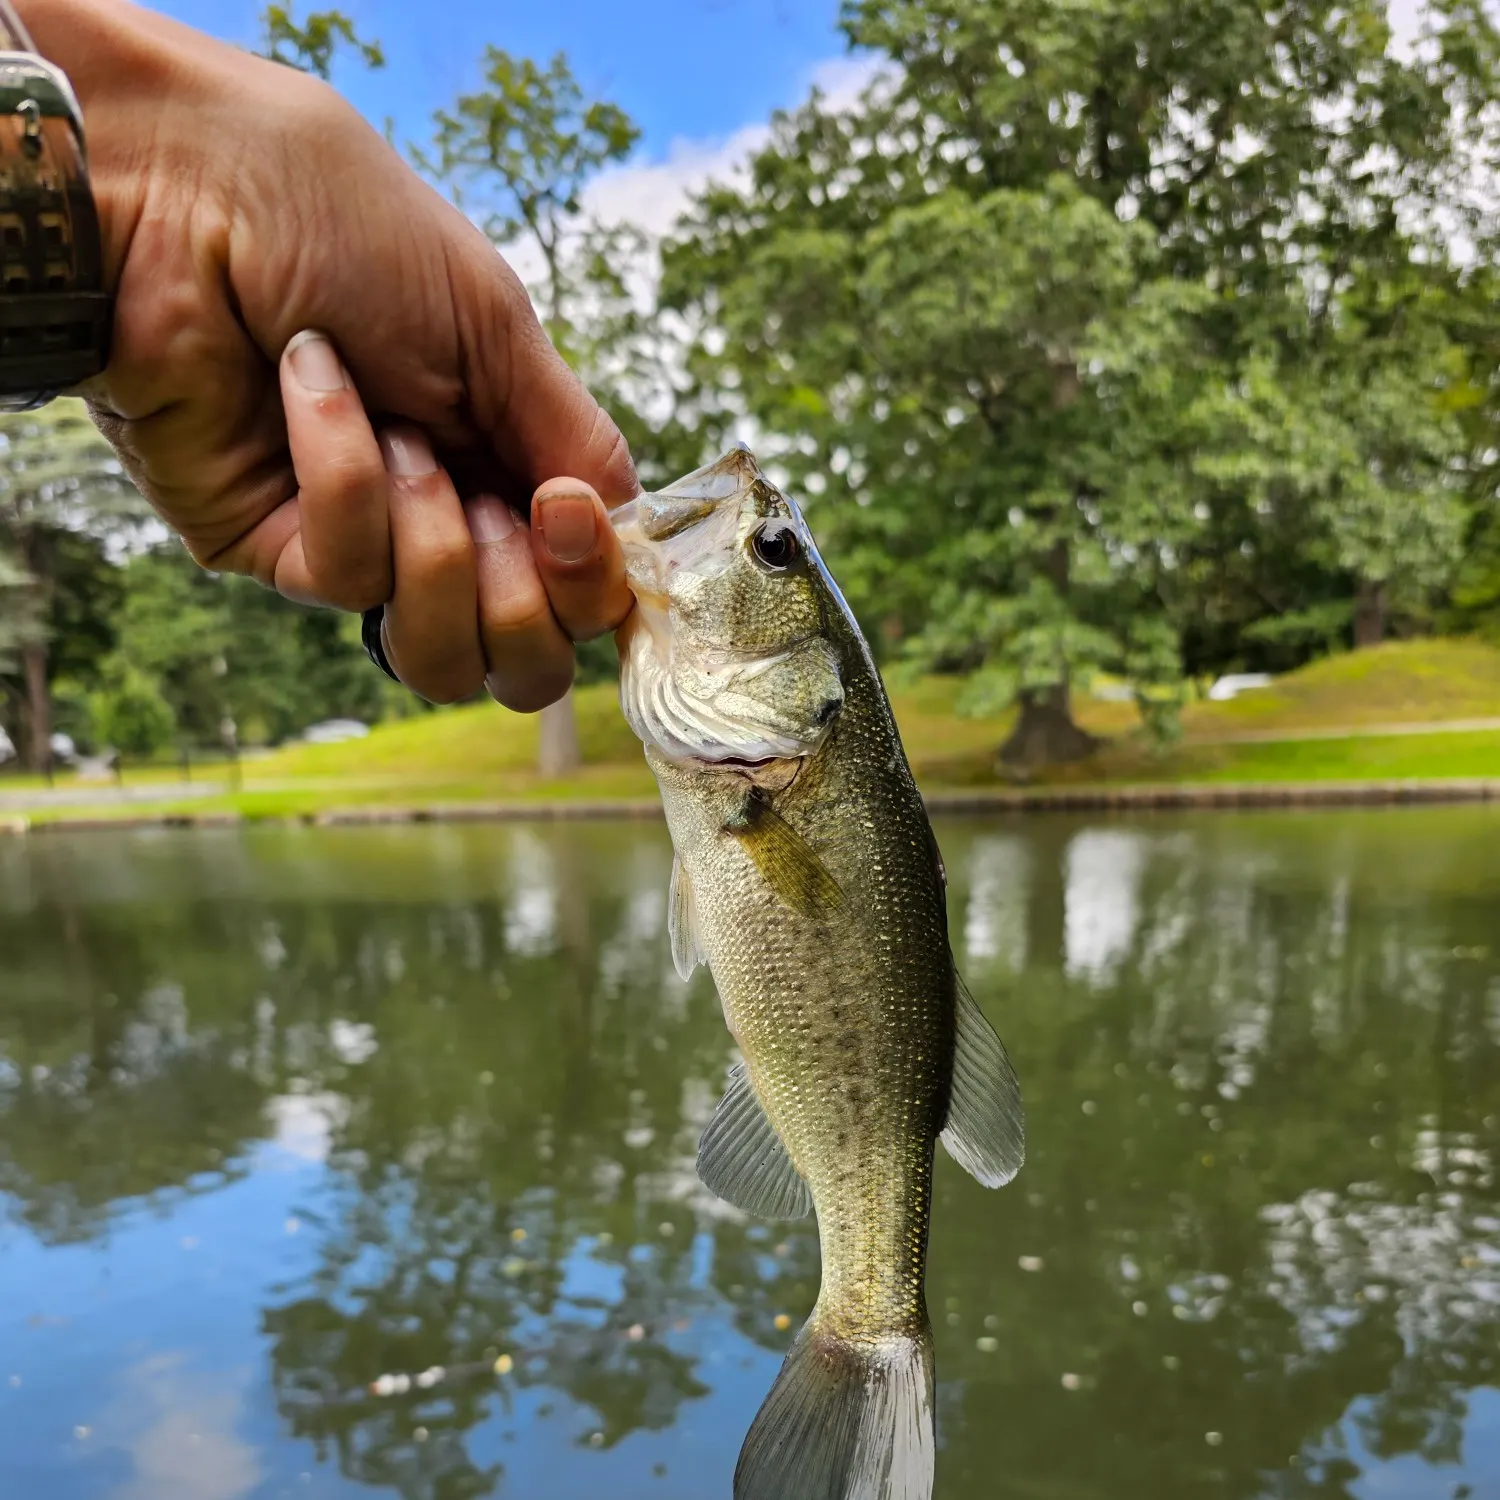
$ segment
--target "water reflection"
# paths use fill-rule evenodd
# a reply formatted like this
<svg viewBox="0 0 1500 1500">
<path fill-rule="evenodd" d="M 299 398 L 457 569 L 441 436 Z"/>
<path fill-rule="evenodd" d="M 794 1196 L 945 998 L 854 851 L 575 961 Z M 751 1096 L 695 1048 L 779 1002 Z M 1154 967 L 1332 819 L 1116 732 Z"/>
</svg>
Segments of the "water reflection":
<svg viewBox="0 0 1500 1500">
<path fill-rule="evenodd" d="M 691 1162 L 731 1053 L 710 985 L 677 980 L 665 947 L 663 896 L 671 853 L 657 827 L 407 829 L 66 839 L 0 844 L 0 1188 L 12 1226 L 0 1234 L 0 1487 L 25 1494 L 220 1497 L 384 1492 L 406 1496 L 726 1496 L 740 1437 L 817 1288 L 817 1245 L 810 1227 L 754 1224 L 705 1193 Z M 1053 819 L 940 826 L 967 976 L 1010 1044 L 1027 1086 L 1033 1157 L 1014 1189 L 990 1196 L 948 1169 L 939 1174 L 931 1291 L 940 1347 L 940 1496 L 1443 1496 L 1500 1492 L 1500 950 L 1500 820 L 1469 811 L 1101 822 Z"/>
</svg>

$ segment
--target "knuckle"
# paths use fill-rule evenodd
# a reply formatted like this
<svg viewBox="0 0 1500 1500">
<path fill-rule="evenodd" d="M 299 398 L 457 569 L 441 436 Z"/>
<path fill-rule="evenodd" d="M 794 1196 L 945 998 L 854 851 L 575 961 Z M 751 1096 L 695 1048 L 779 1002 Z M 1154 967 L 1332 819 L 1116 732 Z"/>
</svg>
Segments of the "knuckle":
<svg viewBox="0 0 1500 1500">
<path fill-rule="evenodd" d="M 594 439 L 602 444 L 602 454 L 600 464 L 600 491 L 606 499 L 617 495 L 621 500 L 630 499 L 639 487 L 633 460 L 625 437 L 613 420 L 603 409 L 599 407 L 595 419 Z"/>
<path fill-rule="evenodd" d="M 473 570 L 473 544 L 465 529 L 445 528 L 441 533 L 427 538 L 410 556 L 403 571 L 405 581 L 420 589 L 447 589 Z"/>
<path fill-rule="evenodd" d="M 499 638 L 503 641 L 513 641 L 517 637 L 543 638 L 555 628 L 552 612 L 546 595 L 539 587 L 500 598 L 482 597 L 480 617 L 482 629 L 487 636 Z"/>
<path fill-rule="evenodd" d="M 320 489 L 326 497 L 356 499 L 363 502 L 371 496 L 384 493 L 387 475 L 377 455 L 366 451 L 363 446 L 352 445 L 333 450 L 317 465 Z"/>
<path fill-rule="evenodd" d="M 343 572 L 322 576 L 314 571 L 313 580 L 321 598 L 330 606 L 341 611 L 360 614 L 387 602 L 389 589 L 386 584 L 369 575 L 354 578 Z"/>
</svg>

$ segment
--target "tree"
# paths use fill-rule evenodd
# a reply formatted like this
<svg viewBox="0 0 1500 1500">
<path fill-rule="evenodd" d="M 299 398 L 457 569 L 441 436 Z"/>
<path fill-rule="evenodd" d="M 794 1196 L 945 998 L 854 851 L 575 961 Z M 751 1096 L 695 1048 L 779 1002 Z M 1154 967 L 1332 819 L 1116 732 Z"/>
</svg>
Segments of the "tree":
<svg viewBox="0 0 1500 1500">
<path fill-rule="evenodd" d="M 450 187 L 456 202 L 477 217 L 496 246 L 517 246 L 541 262 L 536 287 L 543 326 L 566 357 L 583 344 L 600 345 L 577 332 L 585 323 L 591 286 L 610 296 L 612 285 L 624 289 L 612 267 L 623 241 L 588 220 L 580 202 L 585 185 L 604 167 L 627 157 L 640 132 L 618 105 L 586 98 L 563 53 L 558 53 L 546 67 L 489 46 L 484 59 L 484 89 L 460 96 L 452 109 L 437 112 L 431 152 L 416 152 L 416 160 L 428 173 Z M 580 757 L 571 692 L 541 714 L 539 768 L 544 776 L 561 775 L 578 767 Z"/>
<path fill-rule="evenodd" d="M 12 557 L 0 550 L 0 675 L 14 672 L 20 665 L 21 653 L 40 633 L 34 610 L 34 594 L 29 576 Z"/>
<path fill-rule="evenodd" d="M 1345 587 L 1384 591 L 1411 547 L 1391 522 L 1415 498 L 1441 512 L 1423 534 L 1420 593 L 1452 560 L 1446 467 L 1458 456 L 1432 361 L 1380 363 L 1381 408 L 1411 414 L 1399 443 L 1359 401 L 1372 339 L 1398 344 L 1409 304 L 1453 288 L 1463 275 L 1456 244 L 1485 245 L 1490 229 L 1464 184 L 1495 163 L 1496 29 L 1477 4 L 1445 0 L 1426 44 L 1398 57 L 1379 0 L 1286 6 L 1225 0 L 1107 0 L 1060 15 L 1040 0 L 845 0 L 841 23 L 851 43 L 896 64 L 843 113 L 818 98 L 776 122 L 744 185 L 707 188 L 666 254 L 666 298 L 719 324 L 723 351 L 700 350 L 695 367 L 704 384 L 734 385 L 746 415 L 770 435 L 787 480 L 812 497 L 857 607 L 875 615 L 877 647 L 974 674 L 974 702 L 1019 701 L 1019 722 L 1002 755 L 1023 766 L 1088 752 L 1069 710 L 1070 685 L 1102 667 L 1146 675 L 1157 690 L 1181 678 L 1207 578 L 1255 572 L 1215 546 L 1232 537 L 1255 548 L 1265 494 L 1244 400 L 1246 381 L 1266 376 L 1277 394 L 1319 392 L 1321 516 L 1309 518 Z M 1278 481 L 1275 500 L 1308 505 L 1308 495 Z M 1221 445 L 1207 464 L 1199 448 L 1207 428 Z"/>
<path fill-rule="evenodd" d="M 381 69 L 386 61 L 379 42 L 362 40 L 349 16 L 337 10 L 312 13 L 300 24 L 295 21 L 292 8 L 269 4 L 261 16 L 262 34 L 261 56 L 326 80 L 330 77 L 333 59 L 341 46 L 352 48 L 368 68 Z"/>
<path fill-rule="evenodd" d="M 234 719 L 241 743 L 258 744 L 283 739 L 319 719 L 342 716 L 368 721 L 409 708 L 411 697 L 372 671 L 358 638 L 358 620 L 292 604 L 248 579 L 207 573 L 174 539 L 131 557 L 122 570 L 125 595 L 115 621 L 120 657 L 153 681 L 184 741 L 203 746 L 218 745 L 223 719 Z"/>
<path fill-rule="evenodd" d="M 126 661 L 118 661 L 108 675 L 108 685 L 96 695 L 92 706 L 95 737 L 99 744 L 111 747 L 122 754 L 143 757 L 153 755 L 170 744 L 176 729 L 176 718 L 153 678 Z"/>
<path fill-rule="evenodd" d="M 110 448 L 89 422 L 81 402 L 64 399 L 35 412 L 0 416 L 0 542 L 8 545 L 27 577 L 23 606 L 31 622 L 16 638 L 22 679 L 17 694 L 24 704 L 29 762 L 35 771 L 49 768 L 52 721 L 49 651 L 61 559 L 85 537 L 97 548 L 122 528 L 137 526 L 148 513 L 143 500 L 126 479 Z"/>
</svg>

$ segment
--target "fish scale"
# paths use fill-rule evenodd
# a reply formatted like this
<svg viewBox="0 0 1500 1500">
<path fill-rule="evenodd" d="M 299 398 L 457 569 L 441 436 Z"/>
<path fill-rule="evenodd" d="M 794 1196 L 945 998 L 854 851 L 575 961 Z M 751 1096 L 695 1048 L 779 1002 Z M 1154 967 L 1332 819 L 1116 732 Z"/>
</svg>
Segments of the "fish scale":
<svg viewBox="0 0 1500 1500">
<path fill-rule="evenodd" d="M 959 982 L 949 947 L 941 861 L 872 656 L 794 505 L 763 477 L 750 454 L 740 449 L 655 496 L 642 497 L 618 522 L 639 607 L 621 633 L 622 703 L 657 778 L 674 848 L 673 951 L 681 970 L 706 961 L 744 1062 L 700 1146 L 700 1169 L 709 1185 L 751 1211 L 815 1211 L 823 1265 L 819 1297 L 746 1441 L 736 1476 L 735 1500 L 927 1500 L 934 1466 L 932 1341 L 924 1294 L 934 1148 L 939 1137 L 979 1180 L 997 1186 L 1019 1169 L 1023 1147 L 1019 1094 L 1003 1047 Z"/>
</svg>

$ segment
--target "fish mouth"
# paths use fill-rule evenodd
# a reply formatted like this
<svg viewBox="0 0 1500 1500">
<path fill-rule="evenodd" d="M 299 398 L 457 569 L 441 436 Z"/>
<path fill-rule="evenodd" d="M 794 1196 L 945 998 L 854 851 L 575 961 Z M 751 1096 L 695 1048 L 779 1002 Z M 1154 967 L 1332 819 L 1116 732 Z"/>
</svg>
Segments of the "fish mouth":
<svg viewBox="0 0 1500 1500">
<path fill-rule="evenodd" d="M 747 773 L 761 771 L 779 764 L 803 761 L 811 751 L 792 756 L 773 754 L 755 758 L 740 756 L 728 756 L 717 759 L 709 759 L 701 756 L 691 757 L 691 763 L 702 770 Z"/>
</svg>

